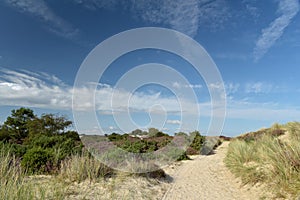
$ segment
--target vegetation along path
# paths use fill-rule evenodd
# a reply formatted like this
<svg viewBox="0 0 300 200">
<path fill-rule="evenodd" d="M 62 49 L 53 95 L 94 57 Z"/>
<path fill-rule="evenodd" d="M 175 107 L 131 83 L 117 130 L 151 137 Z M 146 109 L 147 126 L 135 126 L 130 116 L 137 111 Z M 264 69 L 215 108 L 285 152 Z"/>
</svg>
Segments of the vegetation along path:
<svg viewBox="0 0 300 200">
<path fill-rule="evenodd" d="M 226 154 L 229 142 L 225 142 L 217 148 L 214 154 L 205 156 L 203 155 L 197 156 L 194 160 L 186 162 L 180 166 L 175 175 L 173 174 L 174 180 L 170 188 L 164 196 L 163 200 L 186 199 L 192 200 L 195 199 L 199 200 L 200 199 L 212 199 L 214 200 L 219 199 L 226 200 L 255 199 L 259 199 L 260 193 L 254 188 L 249 188 L 241 186 L 240 181 L 233 176 L 228 170 L 225 165 L 223 161 Z"/>
</svg>

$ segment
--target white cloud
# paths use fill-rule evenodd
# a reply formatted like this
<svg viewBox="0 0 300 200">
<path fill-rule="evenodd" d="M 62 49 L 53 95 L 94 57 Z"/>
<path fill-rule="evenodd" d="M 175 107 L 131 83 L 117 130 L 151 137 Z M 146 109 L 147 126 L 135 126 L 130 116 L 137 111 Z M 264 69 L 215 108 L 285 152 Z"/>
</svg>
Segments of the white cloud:
<svg viewBox="0 0 300 200">
<path fill-rule="evenodd" d="M 167 124 L 171 124 L 180 125 L 181 123 L 181 121 L 179 120 L 167 120 L 166 122 Z"/>
<path fill-rule="evenodd" d="M 248 93 L 256 93 L 254 94 L 263 93 L 270 93 L 272 91 L 273 87 L 273 85 L 268 83 L 258 82 L 254 82 L 256 83 L 250 83 L 246 84 L 245 88 L 245 92 Z"/>
<path fill-rule="evenodd" d="M 198 105 L 189 101 L 188 99 L 184 99 L 179 103 L 175 97 L 162 97 L 160 93 L 146 94 L 142 92 L 135 93 L 133 94 L 127 91 L 119 89 L 116 89 L 104 84 L 99 84 L 95 93 L 91 84 L 80 88 L 73 88 L 65 84 L 55 76 L 50 75 L 43 73 L 35 73 L 23 70 L 21 71 L 16 71 L 0 68 L 0 91 L 1 95 L 0 100 L 0 105 L 19 106 L 26 106 L 42 108 L 68 110 L 72 109 L 72 96 L 75 89 L 80 94 L 73 108 L 77 110 L 89 110 L 94 109 L 94 97 L 96 110 L 103 114 L 112 114 L 112 107 L 114 112 L 122 112 L 126 113 L 129 109 L 135 112 L 146 112 L 153 111 L 163 113 L 167 112 L 172 113 L 182 113 L 180 112 L 195 114 L 198 109 L 195 109 Z M 161 106 L 164 109 L 157 109 L 160 107 L 152 107 L 157 105 Z"/>
<path fill-rule="evenodd" d="M 237 92 L 239 90 L 240 86 L 240 84 L 238 83 L 229 83 L 225 84 L 225 86 L 227 95 L 233 94 Z"/>
<path fill-rule="evenodd" d="M 256 45 L 254 49 L 254 57 L 255 61 L 256 61 L 263 57 L 265 53 L 269 52 L 268 51 L 282 35 L 286 27 L 290 24 L 292 20 L 296 15 L 299 11 L 299 1 L 297 0 L 280 0 L 279 3 L 278 10 L 277 12 L 281 15 L 273 21 L 267 28 L 263 29 L 261 34 L 257 41 L 256 40 Z"/>
<path fill-rule="evenodd" d="M 42 77 L 42 74 L 34 73 L 37 76 L 33 76 L 33 74 L 23 72 L 19 72 L 0 68 L 0 81 L 1 105 L 22 106 L 31 106 L 36 107 L 47 108 L 66 109 L 70 106 L 71 99 L 69 95 L 65 95 L 70 93 L 72 89 L 62 87 L 62 85 L 53 83 L 46 83 L 47 79 L 40 79 L 39 76 Z"/>
<path fill-rule="evenodd" d="M 247 60 L 249 57 L 249 55 L 245 53 L 231 52 L 221 52 L 223 53 L 218 53 L 213 56 L 220 59 L 236 60 Z"/>
<path fill-rule="evenodd" d="M 178 89 L 187 88 L 200 89 L 204 87 L 200 84 L 185 84 L 183 85 L 177 82 L 173 82 L 175 83 L 172 83 L 172 87 Z"/>
<path fill-rule="evenodd" d="M 36 17 L 43 21 L 43 22 L 48 24 L 48 30 L 62 37 L 69 38 L 67 39 L 72 39 L 78 34 L 78 30 L 73 28 L 70 24 L 60 17 L 56 15 L 46 3 L 44 0 L 5 0 L 5 3 L 21 12 L 26 13 L 27 13 Z"/>
<path fill-rule="evenodd" d="M 34 73 L 26 71 L 16 71 L 0 68 L 0 106 L 25 106 L 58 110 L 72 110 L 72 97 L 74 89 L 79 90 L 80 95 L 79 104 L 73 109 L 85 111 L 95 109 L 90 98 L 94 98 L 94 92 L 91 87 L 73 88 L 63 83 L 57 77 L 49 75 L 45 76 L 45 73 Z M 159 93 L 147 94 L 141 92 L 133 94 L 127 91 L 116 89 L 104 84 L 99 84 L 95 96 L 95 103 L 96 111 L 102 114 L 112 115 L 111 98 L 114 93 L 113 105 L 114 112 L 121 113 L 127 113 L 128 111 L 149 113 L 153 107 L 158 105 L 164 109 L 156 109 L 156 114 L 166 114 L 166 110 L 170 114 L 179 116 L 183 113 L 191 117 L 196 115 L 199 107 L 201 117 L 210 117 L 212 109 L 211 102 L 195 103 L 191 102 L 187 99 L 182 99 L 181 106 L 174 97 L 167 97 L 163 96 Z M 250 102 L 246 99 L 240 100 L 228 100 L 227 113 L 226 118 L 266 120 L 265 119 L 278 121 L 283 120 L 295 120 L 300 118 L 300 109 L 296 107 L 291 107 L 287 108 L 282 105 L 274 103 L 256 103 Z M 266 92 L 270 86 L 264 87 L 269 84 L 259 83 L 249 84 L 249 92 Z M 225 87 L 231 88 L 233 94 L 240 87 L 239 84 L 225 84 Z M 180 124 L 180 120 L 165 120 L 169 124 Z M 214 112 L 217 115 L 223 112 L 218 112 L 220 108 L 216 105 Z M 221 85 L 212 83 L 211 87 L 218 89 Z M 107 131 L 111 130 L 115 127 L 107 127 Z"/>
</svg>

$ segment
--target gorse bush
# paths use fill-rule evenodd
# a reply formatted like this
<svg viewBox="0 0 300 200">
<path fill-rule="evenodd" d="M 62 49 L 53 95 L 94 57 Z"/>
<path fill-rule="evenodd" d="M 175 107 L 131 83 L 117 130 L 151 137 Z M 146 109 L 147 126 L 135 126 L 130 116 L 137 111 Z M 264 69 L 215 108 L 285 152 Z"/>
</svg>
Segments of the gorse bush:
<svg viewBox="0 0 300 200">
<path fill-rule="evenodd" d="M 230 143 L 227 155 L 225 159 L 225 162 L 227 166 L 233 173 L 242 178 L 244 183 L 250 183 L 263 182 L 270 186 L 273 190 L 273 191 L 279 195 L 289 194 L 296 197 L 299 193 L 300 189 L 300 138 L 294 136 L 298 134 L 294 134 L 299 131 L 298 123 L 289 123 L 281 128 L 291 131 L 288 139 L 283 141 L 279 138 L 274 136 L 273 132 L 269 132 L 269 134 L 264 134 L 254 140 L 250 141 L 239 139 L 234 140 Z"/>
</svg>

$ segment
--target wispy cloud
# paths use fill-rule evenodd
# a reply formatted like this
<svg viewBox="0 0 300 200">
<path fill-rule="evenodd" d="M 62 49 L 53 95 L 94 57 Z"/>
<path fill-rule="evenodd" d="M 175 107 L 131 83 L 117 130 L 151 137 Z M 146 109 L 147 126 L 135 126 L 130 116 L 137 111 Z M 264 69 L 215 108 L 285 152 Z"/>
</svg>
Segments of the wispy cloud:
<svg viewBox="0 0 300 200">
<path fill-rule="evenodd" d="M 256 22 L 259 17 L 261 14 L 261 13 L 260 9 L 256 6 L 257 2 L 257 0 L 244 0 L 242 1 L 245 6 L 247 12 L 254 18 L 255 22 Z"/>
<path fill-rule="evenodd" d="M 43 73 L 27 73 L 19 71 L 14 71 L 0 68 L 0 81 L 1 105 L 20 106 L 29 106 L 42 108 L 46 108 L 65 109 L 69 108 L 71 101 L 70 96 L 66 95 L 71 92 L 71 88 L 65 88 L 64 85 L 59 83 L 59 81 L 53 81 L 55 76 L 51 78 L 43 75 Z M 42 80 L 41 77 L 45 77 Z"/>
<path fill-rule="evenodd" d="M 21 12 L 26 13 L 38 18 L 40 20 L 47 24 L 47 27 L 48 31 L 55 33 L 55 34 L 68 39 L 72 39 L 76 37 L 79 33 L 78 29 L 73 28 L 71 24 L 67 22 L 63 19 L 54 13 L 50 7 L 48 6 L 44 0 L 4 0 L 5 3 Z"/>
<path fill-rule="evenodd" d="M 181 121 L 179 120 L 167 120 L 166 123 L 169 124 L 180 125 L 181 123 Z"/>
<path fill-rule="evenodd" d="M 177 82 L 173 82 L 175 83 L 172 83 L 172 87 L 173 87 L 177 89 L 189 88 L 196 89 L 200 89 L 204 87 L 200 84 L 187 84 L 183 85 Z"/>
<path fill-rule="evenodd" d="M 300 8 L 299 1 L 297 0 L 280 0 L 277 12 L 281 15 L 273 21 L 267 28 L 263 29 L 261 34 L 257 41 L 256 40 L 256 45 L 254 49 L 254 57 L 255 61 L 257 61 L 264 56 L 264 54 L 268 52 L 268 51 L 282 35 L 283 34 L 286 27 L 290 24 L 292 20 L 296 15 L 299 11 L 299 6 Z"/>
<path fill-rule="evenodd" d="M 112 0 L 92 0 L 88 1 L 78 0 L 73 1 L 89 9 L 94 10 L 100 8 L 109 9 L 113 9 L 118 6 L 131 12 L 133 16 L 144 21 L 159 24 L 163 24 L 169 26 L 174 29 L 184 33 L 192 37 L 196 35 L 198 30 L 201 26 L 210 27 L 215 29 L 219 27 L 223 26 L 224 22 L 229 19 L 230 14 L 226 0 L 156 0 L 152 1 L 146 0 L 128 0 L 124 1 Z"/>
<path fill-rule="evenodd" d="M 228 20 L 229 16 L 228 7 L 226 2 L 222 0 L 217 0 L 213 1 L 209 0 L 171 0 L 157 1 L 157 5 L 153 4 L 149 5 L 148 1 L 144 0 L 145 1 L 137 1 L 133 11 L 138 13 L 145 21 L 149 21 L 155 23 L 160 23 L 168 25 L 172 28 L 176 30 L 180 31 L 192 37 L 196 35 L 199 28 L 204 27 L 210 27 L 215 29 L 223 25 L 226 20 Z"/>
<path fill-rule="evenodd" d="M 191 114 L 195 113 L 198 105 L 191 102 L 187 99 L 184 99 L 179 103 L 177 99 L 173 96 L 168 97 L 162 96 L 159 92 L 151 94 L 140 92 L 132 93 L 121 89 L 117 89 L 105 84 L 99 84 L 95 92 L 92 84 L 77 89 L 67 85 L 55 76 L 44 73 L 40 73 L 23 70 L 16 71 L 0 68 L 0 91 L 1 95 L 0 100 L 0 105 L 19 106 L 26 106 L 42 108 L 68 110 L 75 109 L 80 111 L 95 109 L 103 114 L 112 114 L 112 109 L 116 112 L 122 113 L 130 110 L 136 112 L 148 112 L 152 109 L 154 105 L 160 105 L 163 109 L 154 110 L 157 112 L 166 113 L 164 112 L 177 113 L 185 112 Z M 80 94 L 76 104 L 72 108 L 72 97 L 75 91 Z M 94 97 L 95 99 L 95 105 L 92 104 Z"/>
<path fill-rule="evenodd" d="M 248 93 L 256 93 L 254 94 L 263 93 L 269 93 L 273 90 L 274 86 L 272 84 L 268 83 L 258 82 L 254 82 L 256 83 L 247 83 L 245 87 L 245 92 Z"/>
<path fill-rule="evenodd" d="M 250 56 L 246 53 L 230 52 L 221 52 L 223 53 L 218 53 L 213 56 L 220 59 L 233 60 L 242 60 L 244 61 L 248 59 L 249 57 Z"/>
</svg>

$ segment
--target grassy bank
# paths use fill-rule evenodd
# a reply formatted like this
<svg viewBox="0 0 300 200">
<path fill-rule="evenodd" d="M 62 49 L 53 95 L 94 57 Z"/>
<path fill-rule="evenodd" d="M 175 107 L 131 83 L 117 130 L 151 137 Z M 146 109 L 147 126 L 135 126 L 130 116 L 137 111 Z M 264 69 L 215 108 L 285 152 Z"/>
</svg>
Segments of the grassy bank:
<svg viewBox="0 0 300 200">
<path fill-rule="evenodd" d="M 237 176 L 240 177 L 244 183 L 265 183 L 270 191 L 278 197 L 289 198 L 294 198 L 300 195 L 299 190 L 300 192 L 300 123 L 296 122 L 292 122 L 284 125 L 280 125 L 276 124 L 272 127 L 268 129 L 265 129 L 243 135 L 234 140 L 230 143 L 227 155 L 225 159 L 226 166 Z"/>
<path fill-rule="evenodd" d="M 0 148 L 0 195 L 1 199 L 14 200 L 26 200 L 47 199 L 51 200 L 74 199 L 151 199 L 163 194 L 162 186 L 168 181 L 165 177 L 166 175 L 163 170 L 141 174 L 134 174 L 119 172 L 107 167 L 92 157 L 85 155 L 74 155 L 60 163 L 60 168 L 55 174 L 47 175 L 27 173 L 20 164 L 20 160 L 9 153 L 6 153 Z"/>
</svg>

